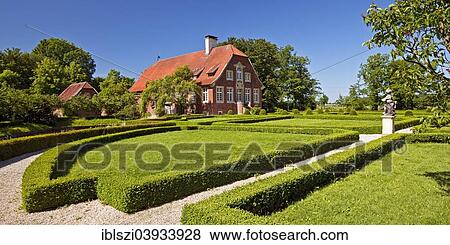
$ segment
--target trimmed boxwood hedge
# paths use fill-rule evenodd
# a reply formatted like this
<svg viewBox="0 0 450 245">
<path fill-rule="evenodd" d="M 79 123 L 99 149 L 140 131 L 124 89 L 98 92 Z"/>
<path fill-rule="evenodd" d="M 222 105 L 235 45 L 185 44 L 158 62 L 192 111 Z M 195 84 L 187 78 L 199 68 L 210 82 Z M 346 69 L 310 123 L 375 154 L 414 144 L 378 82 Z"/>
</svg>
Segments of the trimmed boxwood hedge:
<svg viewBox="0 0 450 245">
<path fill-rule="evenodd" d="M 379 126 L 354 127 L 351 126 L 347 127 L 341 127 L 340 129 L 355 131 L 359 132 L 361 134 L 379 134 L 382 132 L 382 128 L 381 121 Z M 400 130 L 406 128 L 412 127 L 420 124 L 420 119 L 406 119 L 408 120 L 397 121 L 395 124 L 395 130 Z M 256 125 L 259 127 L 283 127 L 294 128 L 299 126 L 293 125 L 267 125 L 261 124 L 263 125 Z M 301 125 L 302 129 L 311 128 L 317 128 L 314 126 L 305 126 Z M 328 127 L 324 126 L 321 126 L 321 128 L 335 128 L 332 126 Z M 241 124 L 242 127 L 246 124 Z"/>
<path fill-rule="evenodd" d="M 172 126 L 176 124 L 172 122 L 162 122 L 158 123 L 153 123 L 133 125 L 108 127 L 100 127 L 85 129 L 56 133 L 17 138 L 0 141 L 0 160 L 4 160 L 24 154 L 56 146 L 58 144 L 79 140 L 85 138 L 127 131 L 151 127 L 166 126 Z"/>
<path fill-rule="evenodd" d="M 224 164 L 204 170 L 179 173 L 169 172 L 138 178 L 127 176 L 110 176 L 99 179 L 97 192 L 99 199 L 119 210 L 127 213 L 131 213 L 179 199 L 195 193 L 250 177 L 257 173 L 265 172 L 273 170 L 273 166 L 279 168 L 311 157 L 349 144 L 358 140 L 358 133 L 346 131 L 345 133 L 334 134 L 319 140 L 301 146 L 295 149 L 303 151 L 303 156 L 299 157 L 289 157 L 289 161 L 272 161 L 282 156 L 288 156 L 293 152 L 285 151 L 273 152 L 268 154 L 268 157 L 260 156 L 256 156 L 250 160 L 260 163 L 255 167 L 246 171 L 241 171 L 248 162 L 248 159 L 241 161 Z M 330 142 L 327 144 L 322 144 L 325 142 Z M 233 167 L 233 171 L 229 170 Z"/>
<path fill-rule="evenodd" d="M 183 210 L 181 220 L 182 224 L 273 224 L 270 214 L 285 208 L 294 202 L 303 199 L 310 193 L 339 179 L 344 177 L 361 168 L 366 164 L 381 157 L 407 142 L 411 143 L 420 142 L 450 143 L 450 134 L 421 134 L 417 135 L 393 134 L 371 142 L 364 146 L 348 150 L 331 156 L 307 166 L 302 167 L 226 192 L 195 204 L 186 205 Z"/>
<path fill-rule="evenodd" d="M 179 130 L 182 128 L 175 126 L 168 126 L 166 127 L 156 127 L 141 129 L 94 137 L 81 140 L 55 147 L 47 151 L 30 164 L 25 171 L 22 180 L 22 189 L 23 205 L 26 211 L 33 212 L 48 210 L 69 204 L 76 203 L 97 198 L 96 191 L 96 185 L 98 177 L 87 172 L 83 176 L 71 177 L 66 176 L 57 178 L 56 173 L 59 155 L 66 151 L 75 151 L 82 145 L 88 143 L 107 143 L 127 138 L 151 134 Z"/>
<path fill-rule="evenodd" d="M 27 169 L 23 177 L 23 185 L 22 189 L 24 208 L 29 212 L 41 211 L 55 208 L 63 205 L 80 202 L 97 198 L 119 210 L 129 213 L 137 211 L 181 198 L 191 194 L 253 176 L 255 173 L 268 170 L 267 166 L 273 168 L 265 157 L 256 156 L 251 160 L 258 160 L 260 164 L 250 171 L 241 171 L 248 161 L 237 162 L 215 166 L 206 170 L 186 172 L 168 172 L 137 178 L 125 175 L 115 174 L 103 174 L 99 176 L 88 173 L 76 177 L 60 176 L 56 172 L 57 161 L 59 152 L 76 149 L 82 144 L 96 142 L 106 143 L 122 139 L 151 133 L 164 132 L 172 130 L 180 130 L 180 127 L 162 127 L 137 130 L 121 133 L 96 137 L 82 140 L 63 145 L 61 149 L 53 148 L 46 152 L 32 163 Z M 275 161 L 270 163 L 279 167 L 311 157 L 315 154 L 319 154 L 351 143 L 358 139 L 358 133 L 344 130 L 338 133 L 327 136 L 306 145 L 298 146 L 306 153 L 301 157 L 290 157 L 288 162 Z M 290 152 L 278 151 L 269 155 L 269 159 L 279 156 L 287 156 Z M 261 131 L 270 132 L 270 128 L 261 127 Z M 285 128 L 283 132 L 289 132 L 293 130 Z M 233 166 L 235 171 L 228 171 Z M 189 127 L 185 129 L 194 129 L 197 127 Z M 314 151 L 308 146 L 313 145 Z M 323 142 L 330 142 L 324 146 Z"/>
</svg>

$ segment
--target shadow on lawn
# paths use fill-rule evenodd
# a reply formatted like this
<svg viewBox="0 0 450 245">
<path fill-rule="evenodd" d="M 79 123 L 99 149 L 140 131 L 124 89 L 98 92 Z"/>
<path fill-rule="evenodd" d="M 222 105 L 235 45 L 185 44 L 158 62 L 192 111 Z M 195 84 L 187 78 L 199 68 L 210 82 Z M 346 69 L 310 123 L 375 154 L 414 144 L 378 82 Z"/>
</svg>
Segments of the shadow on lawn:
<svg viewBox="0 0 450 245">
<path fill-rule="evenodd" d="M 440 185 L 441 189 L 442 190 L 448 195 L 450 195 L 450 171 L 445 171 L 441 172 L 428 172 L 424 174 L 424 176 L 429 177 L 433 179 Z"/>
</svg>

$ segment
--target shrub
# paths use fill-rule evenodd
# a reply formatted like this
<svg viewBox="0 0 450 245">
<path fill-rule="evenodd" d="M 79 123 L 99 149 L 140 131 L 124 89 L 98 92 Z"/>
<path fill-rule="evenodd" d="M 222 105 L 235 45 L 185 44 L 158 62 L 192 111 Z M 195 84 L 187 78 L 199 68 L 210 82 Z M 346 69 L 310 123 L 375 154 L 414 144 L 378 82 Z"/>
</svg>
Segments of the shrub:
<svg viewBox="0 0 450 245">
<path fill-rule="evenodd" d="M 405 135 L 398 134 L 394 134 L 369 143 L 356 149 L 354 148 L 325 158 L 317 161 L 309 165 L 305 165 L 278 175 L 264 179 L 242 187 L 212 197 L 208 199 L 195 204 L 188 204 L 183 209 L 181 223 L 186 224 L 271 224 L 271 216 L 264 216 L 283 209 L 292 203 L 302 199 L 312 192 L 352 173 L 360 169 L 369 161 L 375 160 L 390 152 L 397 147 L 402 146 Z"/>
<path fill-rule="evenodd" d="M 267 115 L 267 113 L 265 109 L 261 109 L 259 115 Z"/>
<path fill-rule="evenodd" d="M 358 115 L 356 110 L 352 109 L 351 109 L 349 113 L 351 115 Z"/>
<path fill-rule="evenodd" d="M 245 116 L 246 115 L 250 115 L 250 109 L 245 108 L 244 111 Z"/>
<path fill-rule="evenodd" d="M 228 116 L 229 115 L 233 115 L 234 114 L 233 109 L 232 111 L 231 109 L 227 111 Z"/>
<path fill-rule="evenodd" d="M 251 114 L 254 115 L 259 115 L 261 110 L 261 108 L 259 107 L 253 107 L 251 110 Z"/>
<path fill-rule="evenodd" d="M 412 111 L 410 110 L 406 110 L 408 111 L 405 111 L 404 115 L 407 117 L 413 117 L 414 115 Z"/>
<path fill-rule="evenodd" d="M 301 114 L 299 113 L 301 112 L 297 109 L 292 109 L 292 113 L 295 115 Z"/>
<path fill-rule="evenodd" d="M 95 115 L 100 115 L 100 110 L 93 102 L 91 97 L 80 95 L 82 96 L 75 96 L 63 104 L 64 111 L 64 115 L 67 116 L 79 116 L 79 117 Z"/>
<path fill-rule="evenodd" d="M 327 108 L 325 108 L 324 111 L 325 113 L 329 113 L 331 111 Z"/>
<path fill-rule="evenodd" d="M 185 172 L 168 172 L 136 178 L 125 175 L 117 174 L 102 175 L 97 177 L 90 173 L 86 173 L 82 176 L 63 176 L 56 172 L 58 162 L 67 163 L 57 159 L 63 159 L 62 152 L 71 151 L 86 143 L 104 143 L 111 142 L 126 138 L 152 133 L 163 132 L 171 130 L 179 130 L 179 126 L 162 128 L 143 129 L 109 135 L 94 137 L 63 145 L 62 149 L 54 148 L 46 152 L 32 163 L 26 170 L 23 178 L 22 187 L 23 200 L 25 209 L 29 212 L 41 211 L 55 208 L 64 205 L 98 198 L 103 202 L 112 206 L 119 210 L 129 213 L 137 211 L 181 198 L 191 194 L 253 176 L 256 172 L 272 170 L 274 166 L 279 167 L 308 158 L 317 153 L 325 152 L 350 143 L 357 140 L 358 136 L 355 132 L 344 131 L 324 137 L 307 145 L 299 144 L 295 149 L 306 153 L 302 155 L 286 158 L 279 158 L 290 152 L 276 151 L 269 154 L 269 158 L 261 156 L 253 156 L 253 161 L 258 161 L 258 165 L 248 171 L 242 171 L 247 164 L 249 159 L 215 166 L 205 170 Z M 241 127 L 241 130 L 253 129 L 257 127 Z M 284 132 L 293 133 L 291 129 L 285 128 Z M 281 159 L 284 161 L 270 161 L 270 159 Z M 331 142 L 324 146 L 322 142 Z M 232 167 L 237 171 L 228 171 Z M 263 128 L 260 130 L 271 130 Z"/>
<path fill-rule="evenodd" d="M 57 133 L 45 134 L 33 136 L 10 139 L 0 141 L 0 160 L 4 160 L 24 154 L 56 146 L 58 144 L 65 143 L 91 137 L 102 135 L 115 133 L 144 128 L 160 126 L 166 126 L 175 125 L 175 123 L 166 122 L 168 123 L 139 124 L 126 126 L 106 127 L 101 127 L 77 130 Z"/>
<path fill-rule="evenodd" d="M 313 111 L 309 108 L 307 110 L 306 108 L 305 115 L 313 115 Z"/>
<path fill-rule="evenodd" d="M 55 123 L 56 118 L 53 114 L 54 109 L 61 106 L 59 100 L 55 95 L 46 95 L 36 94 L 23 90 L 18 90 L 6 87 L 2 87 L 0 90 L 0 120 L 17 121 L 46 124 L 50 125 Z"/>
<path fill-rule="evenodd" d="M 321 108 L 318 108 L 317 111 L 318 114 L 323 114 L 324 112 L 325 111 Z"/>
<path fill-rule="evenodd" d="M 203 191 L 214 187 L 223 185 L 253 176 L 255 173 L 266 172 L 268 167 L 272 170 L 274 165 L 278 168 L 288 164 L 300 161 L 313 156 L 315 153 L 324 152 L 346 145 L 356 140 L 358 134 L 352 133 L 343 133 L 336 135 L 331 135 L 325 140 L 318 140 L 308 145 L 303 145 L 295 149 L 304 153 L 302 156 L 292 156 L 281 161 L 272 161 L 269 159 L 281 159 L 289 153 L 281 151 L 271 153 L 269 158 L 261 156 L 254 156 L 251 161 L 257 161 L 259 165 L 252 169 L 245 171 L 241 171 L 247 164 L 249 160 L 240 161 L 216 166 L 206 170 L 177 174 L 172 172 L 159 175 L 150 176 L 138 179 L 126 178 L 119 176 L 98 179 L 98 197 L 104 202 L 123 212 L 131 213 L 179 199 L 197 192 Z M 330 143 L 323 147 L 325 141 Z M 234 171 L 228 171 L 233 166 Z"/>
<path fill-rule="evenodd" d="M 89 200 L 96 199 L 96 189 L 98 178 L 89 173 L 82 176 L 72 177 L 59 177 L 63 174 L 57 171 L 66 171 L 64 169 L 70 168 L 69 164 L 63 169 L 57 165 L 60 163 L 66 164 L 74 161 L 73 156 L 65 156 L 66 152 L 76 151 L 82 145 L 88 143 L 106 143 L 116 141 L 121 139 L 139 136 L 154 133 L 158 133 L 176 130 L 180 130 L 179 127 L 174 126 L 170 127 L 161 127 L 147 128 L 89 138 L 78 141 L 53 148 L 43 154 L 30 164 L 25 171 L 22 181 L 22 195 L 24 208 L 29 212 L 37 212 L 51 209 L 65 205 Z"/>
<path fill-rule="evenodd" d="M 288 115 L 289 113 L 289 112 L 283 109 L 279 108 L 277 108 L 275 112 L 275 114 L 284 115 Z"/>
</svg>

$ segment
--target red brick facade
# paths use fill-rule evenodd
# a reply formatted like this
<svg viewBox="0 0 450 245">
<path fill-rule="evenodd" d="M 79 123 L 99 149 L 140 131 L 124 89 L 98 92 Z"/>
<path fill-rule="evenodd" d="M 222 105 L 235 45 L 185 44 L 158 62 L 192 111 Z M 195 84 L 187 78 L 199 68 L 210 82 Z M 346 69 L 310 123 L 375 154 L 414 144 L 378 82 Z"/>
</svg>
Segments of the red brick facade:
<svg viewBox="0 0 450 245">
<path fill-rule="evenodd" d="M 208 89 L 208 99 L 209 103 L 204 103 L 201 98 L 196 100 L 197 104 L 197 108 L 196 113 L 225 114 L 231 109 L 235 115 L 239 112 L 237 111 L 238 93 L 237 68 L 238 64 L 242 64 L 242 87 L 239 88 L 241 92 L 241 101 L 245 107 L 247 106 L 249 101 L 251 107 L 261 107 L 262 105 L 261 98 L 262 100 L 262 84 L 259 80 L 255 71 L 251 63 L 247 57 L 237 56 L 233 56 L 215 82 L 210 85 L 200 87 Z M 222 101 L 217 101 L 217 87 L 222 88 Z M 228 101 L 228 96 L 227 89 L 232 88 L 232 101 Z M 227 80 L 227 71 L 233 71 L 232 80 Z M 245 73 L 250 73 L 250 82 L 245 81 Z M 250 91 L 248 101 L 245 100 L 246 89 Z M 254 95 L 255 91 L 258 94 L 256 99 Z"/>
<path fill-rule="evenodd" d="M 249 107 L 261 106 L 263 87 L 247 55 L 232 45 L 216 46 L 217 42 L 217 38 L 212 36 L 205 36 L 205 50 L 195 52 L 160 60 L 149 67 L 143 72 L 137 81 L 129 90 L 139 95 L 147 86 L 147 84 L 171 74 L 180 66 L 187 65 L 194 75 L 198 85 L 202 88 L 202 93 L 195 98 L 195 105 L 191 108 L 186 109 L 185 113 L 224 114 L 231 110 L 234 114 L 243 112 L 242 107 Z M 152 112 L 151 105 L 147 111 Z M 166 110 L 171 110 L 169 106 Z"/>
</svg>

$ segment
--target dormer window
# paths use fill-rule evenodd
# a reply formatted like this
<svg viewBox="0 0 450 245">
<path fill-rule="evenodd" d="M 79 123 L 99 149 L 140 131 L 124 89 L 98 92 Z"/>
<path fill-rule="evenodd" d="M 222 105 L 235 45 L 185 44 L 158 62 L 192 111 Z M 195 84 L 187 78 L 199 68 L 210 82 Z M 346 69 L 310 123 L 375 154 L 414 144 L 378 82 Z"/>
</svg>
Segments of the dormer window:
<svg viewBox="0 0 450 245">
<path fill-rule="evenodd" d="M 236 70 L 236 80 L 238 81 L 242 81 L 243 77 L 242 79 L 242 67 L 237 67 Z"/>
<path fill-rule="evenodd" d="M 226 80 L 231 81 L 233 81 L 233 71 L 231 70 L 227 70 L 226 73 Z"/>
<path fill-rule="evenodd" d="M 245 72 L 245 82 L 251 82 L 251 73 L 247 72 Z"/>
</svg>

